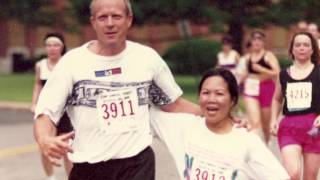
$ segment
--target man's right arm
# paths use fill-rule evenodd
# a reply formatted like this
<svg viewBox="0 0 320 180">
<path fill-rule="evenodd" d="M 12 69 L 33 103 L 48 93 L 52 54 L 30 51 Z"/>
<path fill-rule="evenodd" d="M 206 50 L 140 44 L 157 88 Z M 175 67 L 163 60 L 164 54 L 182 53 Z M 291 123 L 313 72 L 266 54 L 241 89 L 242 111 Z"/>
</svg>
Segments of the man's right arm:
<svg viewBox="0 0 320 180">
<path fill-rule="evenodd" d="M 72 152 L 72 149 L 69 144 L 69 139 L 72 139 L 74 135 L 74 131 L 60 136 L 56 136 L 56 127 L 47 115 L 41 114 L 36 119 L 34 125 L 34 135 L 42 153 L 48 158 L 51 163 L 57 166 L 61 165 L 59 161 L 63 156 L 69 152 Z"/>
<path fill-rule="evenodd" d="M 38 143 L 44 138 L 42 137 L 53 136 L 56 134 L 56 130 L 55 126 L 51 120 L 50 120 L 49 116 L 42 114 L 36 118 L 34 126 L 34 134 L 35 138 Z"/>
</svg>

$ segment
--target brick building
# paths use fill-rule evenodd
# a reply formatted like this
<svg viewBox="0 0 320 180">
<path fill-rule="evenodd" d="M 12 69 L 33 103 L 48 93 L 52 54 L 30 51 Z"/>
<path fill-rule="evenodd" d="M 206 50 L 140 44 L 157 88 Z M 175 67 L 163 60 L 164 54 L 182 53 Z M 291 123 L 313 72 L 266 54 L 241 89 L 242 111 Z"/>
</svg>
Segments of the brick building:
<svg viewBox="0 0 320 180">
<path fill-rule="evenodd" d="M 50 27 L 30 27 L 13 20 L 0 20 L 0 73 L 10 73 L 12 70 L 12 58 L 21 58 L 26 59 L 43 54 L 44 53 L 43 42 L 43 38 L 47 32 L 57 31 L 65 34 L 67 47 L 70 49 L 78 46 L 85 42 L 95 38 L 95 34 L 90 26 L 80 27 L 78 33 L 72 33 L 64 31 L 61 27 L 57 26 Z M 211 33 L 207 25 L 198 25 L 186 22 L 182 22 L 174 24 L 166 24 L 154 25 L 136 26 L 132 27 L 129 33 L 129 39 L 149 45 L 157 50 L 160 54 L 164 53 L 168 46 L 173 43 L 183 39 L 184 34 L 187 33 L 192 36 L 203 37 L 209 39 L 214 39 L 219 40 L 222 34 Z M 285 55 L 289 39 L 294 29 L 292 28 L 288 30 L 270 25 L 265 30 L 267 37 L 267 47 L 279 55 Z M 54 0 L 54 6 L 57 11 L 61 10 L 65 4 L 66 1 L 58 0 Z M 250 32 L 250 29 L 246 29 L 245 32 Z M 183 31 L 183 26 L 188 27 Z"/>
</svg>

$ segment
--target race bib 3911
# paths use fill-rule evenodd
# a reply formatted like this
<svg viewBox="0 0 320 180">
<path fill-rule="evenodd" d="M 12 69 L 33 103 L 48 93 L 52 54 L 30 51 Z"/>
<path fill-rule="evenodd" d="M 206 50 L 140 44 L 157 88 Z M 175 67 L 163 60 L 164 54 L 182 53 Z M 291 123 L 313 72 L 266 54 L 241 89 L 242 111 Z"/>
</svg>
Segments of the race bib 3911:
<svg viewBox="0 0 320 180">
<path fill-rule="evenodd" d="M 138 104 L 137 91 L 134 89 L 127 89 L 125 90 L 121 90 L 106 92 L 100 95 L 97 99 L 97 103 L 98 119 L 99 127 L 107 133 L 109 134 L 116 133 L 122 133 L 136 130 L 140 126 L 137 118 L 138 108 L 139 108 Z"/>
</svg>

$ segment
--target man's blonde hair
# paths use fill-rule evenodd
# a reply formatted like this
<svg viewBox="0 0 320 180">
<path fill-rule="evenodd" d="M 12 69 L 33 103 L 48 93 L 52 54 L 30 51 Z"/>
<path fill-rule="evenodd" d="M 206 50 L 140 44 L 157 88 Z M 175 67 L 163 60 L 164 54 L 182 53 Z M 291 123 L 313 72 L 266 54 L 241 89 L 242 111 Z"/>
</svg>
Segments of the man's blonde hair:
<svg viewBox="0 0 320 180">
<path fill-rule="evenodd" d="M 126 11 L 127 15 L 133 15 L 132 7 L 130 1 L 131 0 L 123 0 L 125 4 L 126 7 Z M 94 4 L 99 0 L 92 0 L 90 6 L 90 11 L 92 17 L 94 14 Z"/>
</svg>

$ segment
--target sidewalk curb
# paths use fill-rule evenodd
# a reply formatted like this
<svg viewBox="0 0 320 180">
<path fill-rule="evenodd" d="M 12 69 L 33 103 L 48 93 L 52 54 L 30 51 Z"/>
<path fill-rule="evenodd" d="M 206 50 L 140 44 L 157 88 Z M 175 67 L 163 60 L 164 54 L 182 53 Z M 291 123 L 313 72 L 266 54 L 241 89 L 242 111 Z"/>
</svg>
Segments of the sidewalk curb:
<svg viewBox="0 0 320 180">
<path fill-rule="evenodd" d="M 0 101 L 0 109 L 15 110 L 17 110 L 30 111 L 31 103 L 25 102 L 20 102 L 4 101 Z"/>
</svg>

